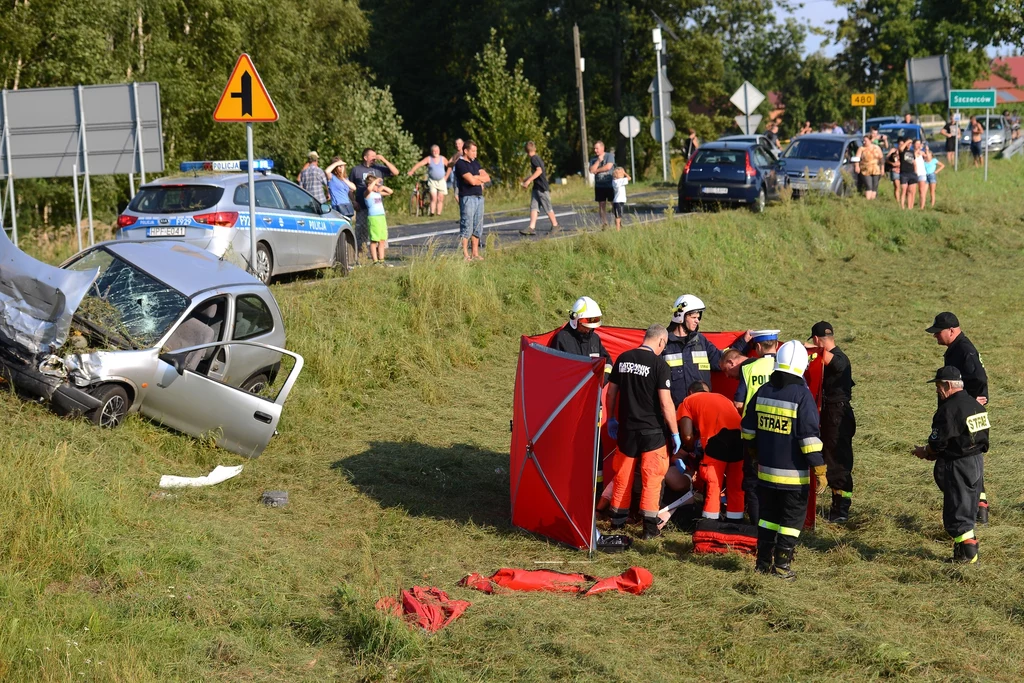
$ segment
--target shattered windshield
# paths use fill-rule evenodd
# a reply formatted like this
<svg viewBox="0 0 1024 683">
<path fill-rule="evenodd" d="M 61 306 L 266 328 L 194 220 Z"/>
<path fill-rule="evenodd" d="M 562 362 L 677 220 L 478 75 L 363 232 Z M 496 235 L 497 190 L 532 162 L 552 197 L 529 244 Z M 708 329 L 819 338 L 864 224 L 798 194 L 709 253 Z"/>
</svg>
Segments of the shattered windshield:
<svg viewBox="0 0 1024 683">
<path fill-rule="evenodd" d="M 134 348 L 152 347 L 186 309 L 189 302 L 187 297 L 153 278 L 148 274 L 104 249 L 95 249 L 68 266 L 69 270 L 87 271 L 99 268 L 99 274 L 74 316 L 101 334 L 113 337 Z"/>
</svg>

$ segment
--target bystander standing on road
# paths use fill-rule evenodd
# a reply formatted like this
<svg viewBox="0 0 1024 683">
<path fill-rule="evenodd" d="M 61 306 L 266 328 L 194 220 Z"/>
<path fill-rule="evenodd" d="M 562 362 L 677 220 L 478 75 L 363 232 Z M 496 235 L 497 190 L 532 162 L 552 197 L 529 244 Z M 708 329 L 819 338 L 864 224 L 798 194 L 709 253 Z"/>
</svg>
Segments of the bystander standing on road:
<svg viewBox="0 0 1024 683">
<path fill-rule="evenodd" d="M 448 161 L 448 167 L 452 172 L 449 176 L 449 185 L 453 188 L 455 203 L 459 206 L 459 186 L 454 171 L 455 164 L 464 157 L 464 141 L 460 138 L 456 138 L 455 142 L 456 152 Z"/>
<path fill-rule="evenodd" d="M 606 206 L 608 202 L 612 202 L 614 198 L 614 193 L 612 173 L 615 165 L 615 158 L 613 153 L 605 151 L 605 144 L 600 140 L 594 143 L 594 156 L 590 162 L 589 172 L 595 175 L 595 200 L 599 205 L 599 213 L 601 225 L 608 225 Z"/>
<path fill-rule="evenodd" d="M 984 128 L 977 120 L 976 116 L 970 116 L 970 128 L 971 138 L 970 149 L 975 167 L 980 167 L 982 164 L 982 137 L 984 133 Z"/>
<path fill-rule="evenodd" d="M 937 174 L 943 170 L 945 166 L 939 159 L 935 158 L 930 149 L 926 147 L 924 151 L 924 165 L 927 183 L 931 198 L 931 206 L 935 207 L 936 195 Z"/>
<path fill-rule="evenodd" d="M 814 132 L 813 128 L 811 125 L 810 121 L 805 121 L 798 133 L 798 135 L 804 135 L 809 134 Z"/>
<path fill-rule="evenodd" d="M 399 171 L 394 165 L 371 147 L 367 147 L 363 151 L 361 164 L 354 167 L 349 174 L 349 181 L 355 186 L 356 236 L 358 244 L 366 244 L 369 240 L 369 231 L 367 218 L 366 189 L 369 176 L 374 175 L 382 179 L 398 175 Z"/>
<path fill-rule="evenodd" d="M 487 171 L 482 169 L 477 159 L 477 145 L 472 141 L 466 141 L 463 150 L 463 157 L 455 165 L 455 173 L 459 189 L 460 205 L 460 236 L 465 261 L 484 260 L 479 253 L 479 245 L 483 235 L 484 202 L 483 186 L 491 180 Z M 472 247 L 472 255 L 467 248 L 471 241 Z"/>
<path fill-rule="evenodd" d="M 917 190 L 920 195 L 920 208 L 924 210 L 926 202 L 927 177 L 924 154 L 924 145 L 919 139 L 914 142 L 914 170 L 917 181 Z"/>
<path fill-rule="evenodd" d="M 431 145 L 430 154 L 414 165 L 407 173 L 411 178 L 423 165 L 428 167 L 428 186 L 431 199 L 429 215 L 441 215 L 443 210 L 444 198 L 448 193 L 447 180 L 451 172 L 448 166 L 448 159 L 440 154 L 440 147 L 436 145 Z"/>
<path fill-rule="evenodd" d="M 687 160 L 691 159 L 701 145 L 695 129 L 690 128 L 686 142 L 684 144 L 684 152 Z"/>
<path fill-rule="evenodd" d="M 622 218 L 625 205 L 627 200 L 626 195 L 626 186 L 631 180 L 630 176 L 626 173 L 624 167 L 616 167 L 613 173 L 613 187 L 614 191 L 613 202 L 613 213 L 615 217 L 616 230 L 621 230 Z"/>
<path fill-rule="evenodd" d="M 894 187 L 894 197 L 898 203 L 901 197 L 900 170 L 900 154 L 905 143 L 903 139 L 899 139 L 896 145 L 892 146 L 886 154 L 885 159 L 884 169 Z"/>
<path fill-rule="evenodd" d="M 837 135 L 845 135 L 845 131 L 841 125 L 837 123 L 832 127 L 831 133 Z"/>
<path fill-rule="evenodd" d="M 374 264 L 384 264 L 387 247 L 388 232 L 385 211 L 383 204 L 383 197 L 393 194 L 393 189 L 384 186 L 382 178 L 372 175 L 367 178 L 367 187 L 365 193 L 365 200 L 368 215 L 367 219 L 370 244 L 370 254 Z"/>
<path fill-rule="evenodd" d="M 343 215 L 350 218 L 354 216 L 354 211 L 349 192 L 354 192 L 356 188 L 354 184 L 346 178 L 346 163 L 338 157 L 334 157 L 330 165 L 324 171 L 329 177 L 328 188 L 330 195 L 330 202 L 333 208 Z"/>
<path fill-rule="evenodd" d="M 310 194 L 321 204 L 328 202 L 325 191 L 328 184 L 328 179 L 326 174 L 319 166 L 319 154 L 315 151 L 311 151 L 308 156 L 308 162 L 299 175 L 299 185 Z"/>
<path fill-rule="evenodd" d="M 900 191 L 899 199 L 901 209 L 913 209 L 916 197 L 917 177 L 915 166 L 915 156 L 913 142 L 905 138 L 901 142 L 899 149 Z"/>
<path fill-rule="evenodd" d="M 870 134 L 863 136 L 863 144 L 858 150 L 857 155 L 859 160 L 855 165 L 855 171 L 859 176 L 867 200 L 872 200 L 876 198 L 879 184 L 882 173 L 883 153 L 880 147 L 873 142 Z"/>
<path fill-rule="evenodd" d="M 780 149 L 778 138 L 778 127 L 776 123 L 771 122 L 766 126 L 765 137 L 771 145 L 773 150 L 778 154 Z"/>
<path fill-rule="evenodd" d="M 524 189 L 532 184 L 530 207 L 530 221 L 528 229 L 519 231 L 524 235 L 536 235 L 536 223 L 540 212 L 544 212 L 550 220 L 552 233 L 560 230 L 551 202 L 550 189 L 543 161 L 537 153 L 536 144 L 532 141 L 528 141 L 525 145 L 525 149 L 528 156 L 531 168 L 531 175 L 524 179 L 521 184 Z"/>
<path fill-rule="evenodd" d="M 951 165 L 955 163 L 955 156 L 957 144 L 957 139 L 960 134 L 959 124 L 951 116 L 940 132 L 945 138 L 945 150 L 947 161 Z"/>
</svg>

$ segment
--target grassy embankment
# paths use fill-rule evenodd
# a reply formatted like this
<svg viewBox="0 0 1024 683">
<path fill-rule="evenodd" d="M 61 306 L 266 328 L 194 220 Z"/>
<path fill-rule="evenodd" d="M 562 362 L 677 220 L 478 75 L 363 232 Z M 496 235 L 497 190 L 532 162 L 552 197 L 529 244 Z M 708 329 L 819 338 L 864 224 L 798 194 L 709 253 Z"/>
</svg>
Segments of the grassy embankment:
<svg viewBox="0 0 1024 683">
<path fill-rule="evenodd" d="M 538 680 L 829 680 L 842 679 L 1021 680 L 1024 662 L 1024 479 L 1018 456 L 1024 446 L 1019 330 L 1024 329 L 1024 201 L 1020 196 L 1021 163 L 996 165 L 986 186 L 977 172 L 944 173 L 939 209 L 900 214 L 888 196 L 871 206 L 857 198 L 784 204 L 759 217 L 739 210 L 489 252 L 487 262 L 468 266 L 451 258 L 421 259 L 409 267 L 275 287 L 289 326 L 289 345 L 308 360 L 274 443 L 239 476 L 216 488 L 152 498 L 160 473 L 199 475 L 236 457 L 136 418 L 116 432 L 102 432 L 6 394 L 0 400 L 4 429 L 0 437 L 0 680 Z M 803 536 L 795 585 L 753 575 L 751 561 L 741 556 L 693 557 L 689 536 L 676 530 L 625 555 L 585 558 L 509 528 L 508 424 L 518 336 L 561 325 L 571 301 L 584 292 L 600 301 L 609 324 L 635 326 L 667 320 L 672 299 L 689 290 L 708 301 L 707 329 L 779 325 L 787 338 L 803 338 L 817 319 L 831 320 L 854 365 L 858 419 L 856 489 L 851 524 Z M 993 524 L 980 531 L 982 564 L 964 571 L 942 563 L 950 551 L 929 466 L 908 454 L 928 433 L 935 394 L 925 381 L 940 363 L 941 350 L 924 331 L 935 311 L 953 309 L 981 350 L 991 376 L 993 447 L 986 466 Z M 564 569 L 608 576 L 635 564 L 651 569 L 656 584 L 645 596 L 610 595 L 587 599 L 535 594 L 488 596 L 454 587 L 463 574 L 506 566 L 532 568 L 535 560 L 565 560 Z M 374 600 L 413 584 L 436 585 L 474 603 L 462 619 L 430 639 L 374 612 Z M 291 506 L 269 510 L 258 503 L 261 490 L 288 489 Z"/>
</svg>

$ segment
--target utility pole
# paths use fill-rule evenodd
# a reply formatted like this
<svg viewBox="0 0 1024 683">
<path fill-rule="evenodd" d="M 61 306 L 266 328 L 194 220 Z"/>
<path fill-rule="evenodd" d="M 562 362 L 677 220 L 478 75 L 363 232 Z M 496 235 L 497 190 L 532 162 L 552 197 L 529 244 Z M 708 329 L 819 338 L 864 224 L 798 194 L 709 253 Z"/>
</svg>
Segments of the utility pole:
<svg viewBox="0 0 1024 683">
<path fill-rule="evenodd" d="M 657 85 L 656 90 L 657 104 L 658 102 L 657 112 L 659 120 L 658 123 L 661 141 L 662 162 L 663 172 L 663 181 L 668 183 L 668 142 L 665 135 L 665 101 L 663 95 L 663 85 L 662 76 L 661 55 L 663 47 L 661 31 L 660 27 L 657 27 L 652 30 L 652 36 L 656 54 L 656 75 Z"/>
<path fill-rule="evenodd" d="M 578 25 L 574 23 L 573 30 L 573 36 L 575 63 L 576 77 L 579 100 L 579 109 L 581 140 L 582 172 L 585 180 L 589 185 L 588 144 L 586 127 L 583 82 L 583 62 L 581 54 Z"/>
</svg>

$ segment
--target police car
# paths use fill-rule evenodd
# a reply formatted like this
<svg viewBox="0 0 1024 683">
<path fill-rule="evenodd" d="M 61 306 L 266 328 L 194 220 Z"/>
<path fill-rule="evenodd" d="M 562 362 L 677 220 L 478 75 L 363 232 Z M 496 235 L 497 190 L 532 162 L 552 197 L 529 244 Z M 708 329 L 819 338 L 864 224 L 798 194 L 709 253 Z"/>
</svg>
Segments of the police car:
<svg viewBox="0 0 1024 683">
<path fill-rule="evenodd" d="M 249 264 L 250 238 L 247 162 L 243 161 L 198 161 L 181 163 L 181 171 L 192 175 L 162 178 L 143 185 L 117 221 L 116 239 L 140 240 L 172 239 L 196 245 L 247 269 Z M 256 276 L 265 283 L 280 274 L 330 267 L 346 274 L 355 261 L 358 253 L 355 235 L 349 220 L 326 204 L 320 203 L 294 182 L 271 172 L 273 161 L 257 159 L 254 163 L 255 180 Z"/>
</svg>

